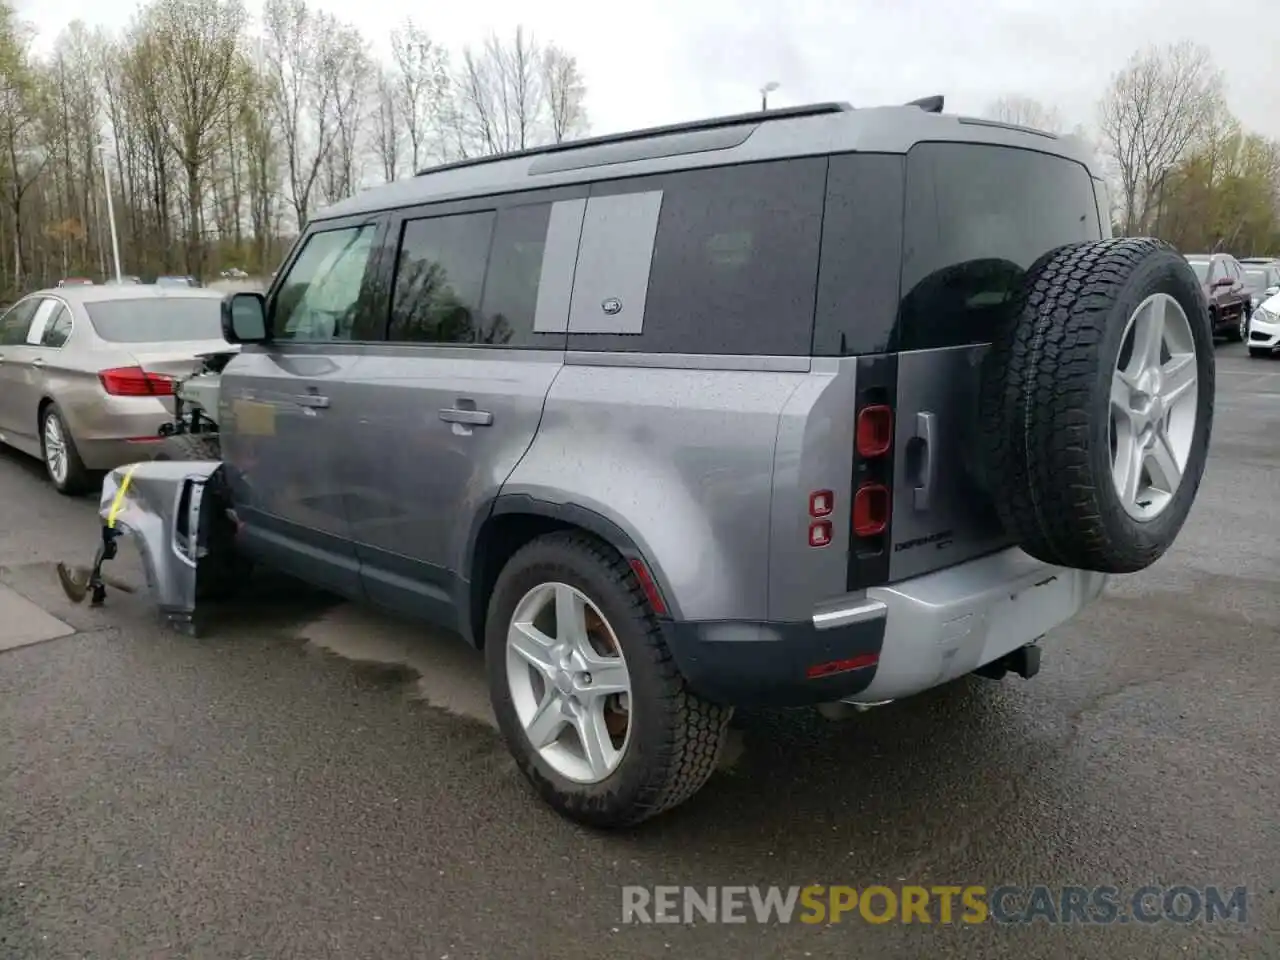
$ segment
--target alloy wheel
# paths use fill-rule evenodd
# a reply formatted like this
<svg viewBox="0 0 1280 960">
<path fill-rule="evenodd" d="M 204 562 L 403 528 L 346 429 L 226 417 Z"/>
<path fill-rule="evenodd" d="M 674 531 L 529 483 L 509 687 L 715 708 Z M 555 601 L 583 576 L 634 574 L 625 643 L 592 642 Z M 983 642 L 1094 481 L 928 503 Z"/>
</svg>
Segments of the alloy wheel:
<svg viewBox="0 0 1280 960">
<path fill-rule="evenodd" d="M 529 742 L 545 763 L 566 779 L 583 784 L 600 783 L 615 771 L 625 755 L 631 732 L 631 682 L 628 667 L 613 629 L 596 605 L 583 592 L 565 583 L 545 583 L 531 589 L 517 604 L 507 631 L 506 668 L 509 689 L 515 712 Z"/>
<path fill-rule="evenodd" d="M 1112 378 L 1110 401 L 1112 479 L 1124 510 L 1139 521 L 1153 520 L 1163 512 L 1178 491 L 1190 454 L 1196 425 L 1198 392 L 1196 347 L 1189 319 L 1175 299 L 1163 293 L 1150 296 L 1139 305 L 1128 321 Z"/>
</svg>

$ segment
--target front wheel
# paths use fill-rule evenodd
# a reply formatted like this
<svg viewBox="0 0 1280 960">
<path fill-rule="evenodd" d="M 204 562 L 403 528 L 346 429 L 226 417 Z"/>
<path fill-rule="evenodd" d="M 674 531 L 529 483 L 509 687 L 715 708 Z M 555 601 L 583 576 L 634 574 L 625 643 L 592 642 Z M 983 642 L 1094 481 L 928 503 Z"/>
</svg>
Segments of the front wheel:
<svg viewBox="0 0 1280 960">
<path fill-rule="evenodd" d="M 551 807 L 573 820 L 600 828 L 632 825 L 680 804 L 699 790 L 714 771 L 733 710 L 704 701 L 688 690 L 672 659 L 640 585 L 625 560 L 606 544 L 583 534 L 561 533 L 539 538 L 518 551 L 501 572 L 490 600 L 485 633 L 486 658 L 492 703 L 503 736 L 522 773 Z"/>
<path fill-rule="evenodd" d="M 1248 354 L 1252 358 L 1269 358 L 1272 354 L 1272 350 L 1265 348 L 1249 348 Z"/>
</svg>

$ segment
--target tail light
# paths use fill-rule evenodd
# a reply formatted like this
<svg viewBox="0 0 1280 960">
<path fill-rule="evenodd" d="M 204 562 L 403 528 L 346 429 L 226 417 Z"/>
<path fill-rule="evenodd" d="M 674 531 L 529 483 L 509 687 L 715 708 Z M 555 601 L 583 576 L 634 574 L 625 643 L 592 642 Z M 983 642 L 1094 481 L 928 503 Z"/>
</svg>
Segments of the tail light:
<svg viewBox="0 0 1280 960">
<path fill-rule="evenodd" d="M 884 555 L 887 548 L 885 538 L 892 512 L 892 455 L 894 435 L 894 416 L 885 390 L 874 386 L 862 394 L 855 419 L 855 448 L 858 459 L 855 468 L 854 495 L 851 513 L 851 526 L 854 539 L 852 551 L 856 559 Z"/>
<path fill-rule="evenodd" d="M 99 378 L 107 394 L 114 396 L 173 396 L 175 381 L 171 378 L 163 375 L 147 372 L 139 366 L 114 368 L 100 371 Z"/>
<path fill-rule="evenodd" d="M 891 449 L 893 437 L 893 416 L 891 407 L 885 404 L 872 404 L 862 408 L 858 413 L 856 421 L 856 447 L 858 455 L 863 458 L 876 458 L 884 455 Z"/>
<path fill-rule="evenodd" d="M 885 485 L 875 482 L 869 482 L 862 485 L 855 494 L 852 515 L 852 524 L 855 535 L 861 538 L 880 536 L 887 529 L 890 513 L 890 493 Z"/>
</svg>

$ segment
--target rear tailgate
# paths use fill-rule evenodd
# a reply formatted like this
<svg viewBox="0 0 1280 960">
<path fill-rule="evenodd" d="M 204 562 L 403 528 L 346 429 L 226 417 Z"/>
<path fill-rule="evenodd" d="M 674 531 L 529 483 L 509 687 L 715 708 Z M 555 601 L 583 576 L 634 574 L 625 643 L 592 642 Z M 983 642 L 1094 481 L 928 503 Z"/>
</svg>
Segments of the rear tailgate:
<svg viewBox="0 0 1280 960">
<path fill-rule="evenodd" d="M 1045 252 L 1067 243 L 1102 238 L 1092 178 L 1084 167 L 1072 160 L 1035 151 L 966 143 L 922 143 L 908 153 L 897 367 L 892 513 L 888 578 L 892 582 L 917 576 L 1013 545 L 982 482 L 978 456 L 984 426 L 979 417 L 978 391 L 982 362 L 990 341 L 1014 304 L 1028 267 Z"/>
</svg>

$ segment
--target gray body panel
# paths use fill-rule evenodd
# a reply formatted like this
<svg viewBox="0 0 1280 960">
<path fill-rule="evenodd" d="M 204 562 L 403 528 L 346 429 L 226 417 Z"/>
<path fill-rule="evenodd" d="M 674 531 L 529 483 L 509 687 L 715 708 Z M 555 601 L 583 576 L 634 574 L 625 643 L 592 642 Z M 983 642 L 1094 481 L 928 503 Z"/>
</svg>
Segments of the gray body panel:
<svg viewBox="0 0 1280 960">
<path fill-rule="evenodd" d="M 533 441 L 548 392 L 563 363 L 563 352 L 399 345 L 361 347 L 333 394 L 330 407 L 317 415 L 342 441 L 343 454 L 334 466 L 351 537 L 360 563 L 365 596 L 384 607 L 437 617 L 452 625 L 452 578 L 463 575 L 474 520 L 494 498 Z"/>
<path fill-rule="evenodd" d="M 775 440 L 781 411 L 807 375 L 799 372 L 647 366 L 644 354 L 619 357 L 571 354 L 550 392 L 537 438 L 502 491 L 586 508 L 622 528 L 664 578 L 669 606 L 687 620 L 768 618 L 770 513 Z"/>
</svg>

